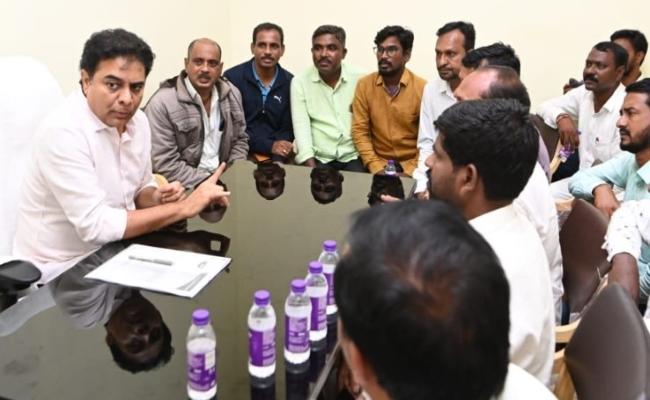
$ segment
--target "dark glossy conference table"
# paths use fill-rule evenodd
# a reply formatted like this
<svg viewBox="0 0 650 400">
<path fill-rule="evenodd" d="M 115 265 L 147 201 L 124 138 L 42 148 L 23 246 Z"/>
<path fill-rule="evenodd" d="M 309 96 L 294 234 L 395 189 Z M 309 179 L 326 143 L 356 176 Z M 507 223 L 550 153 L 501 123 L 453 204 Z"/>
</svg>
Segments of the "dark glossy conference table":
<svg viewBox="0 0 650 400">
<path fill-rule="evenodd" d="M 337 175 L 329 171 L 319 171 L 310 178 L 311 168 L 284 165 L 284 172 L 273 166 L 258 167 L 248 162 L 237 162 L 221 178 L 232 193 L 231 204 L 219 222 L 211 223 L 197 217 L 188 221 L 187 233 L 160 232 L 140 238 L 137 242 L 171 248 L 224 255 L 233 259 L 230 266 L 220 274 L 192 300 L 146 291 L 139 291 L 160 313 L 171 334 L 174 353 L 168 363 L 156 369 L 133 374 L 117 367 L 105 342 L 106 330 L 102 323 L 93 320 L 92 309 L 97 310 L 97 304 L 84 304 L 90 311 L 91 328 L 76 328 L 64 308 L 58 304 L 35 315 L 13 332 L 0 338 L 0 397 L 14 399 L 186 399 L 186 337 L 193 309 L 204 307 L 210 310 L 218 344 L 218 399 L 297 399 L 316 398 L 323 380 L 323 369 L 336 343 L 335 325 L 330 325 L 327 350 L 312 354 L 310 370 L 301 374 L 286 374 L 283 356 L 284 326 L 284 303 L 291 279 L 305 276 L 308 262 L 318 257 L 324 239 L 343 240 L 352 213 L 368 206 L 368 195 L 373 180 L 370 174 L 343 172 L 341 189 L 336 188 Z M 265 288 L 270 291 L 277 318 L 275 384 L 268 389 L 252 388 L 247 369 L 248 351 L 247 318 L 254 291 Z M 79 278 L 125 247 L 127 243 L 118 242 L 106 246 L 68 271 L 59 279 L 73 279 L 93 285 L 108 285 Z M 410 179 L 402 179 L 407 192 L 412 183 Z M 30 295 L 21 308 L 29 307 Z M 53 283 L 38 290 L 49 290 Z"/>
</svg>

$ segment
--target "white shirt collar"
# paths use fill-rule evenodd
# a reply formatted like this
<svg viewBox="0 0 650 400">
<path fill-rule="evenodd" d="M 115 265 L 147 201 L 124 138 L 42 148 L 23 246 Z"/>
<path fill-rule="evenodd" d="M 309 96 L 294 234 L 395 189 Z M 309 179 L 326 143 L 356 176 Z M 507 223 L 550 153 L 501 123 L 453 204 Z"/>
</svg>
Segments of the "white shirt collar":
<svg viewBox="0 0 650 400">
<path fill-rule="evenodd" d="M 517 217 L 517 213 L 512 203 L 508 205 L 481 215 L 470 220 L 468 223 L 484 236 L 488 235 L 490 232 L 502 229 L 504 221 L 515 219 Z"/>
</svg>

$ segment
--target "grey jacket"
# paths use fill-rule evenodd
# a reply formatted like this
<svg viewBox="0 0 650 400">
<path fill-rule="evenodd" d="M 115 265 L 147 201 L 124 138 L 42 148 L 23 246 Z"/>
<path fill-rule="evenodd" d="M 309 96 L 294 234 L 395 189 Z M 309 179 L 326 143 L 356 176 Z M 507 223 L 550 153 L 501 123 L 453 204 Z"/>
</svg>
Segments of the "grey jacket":
<svg viewBox="0 0 650 400">
<path fill-rule="evenodd" d="M 205 134 L 200 105 L 191 98 L 183 82 L 187 74 L 183 71 L 179 75 L 162 82 L 159 88 L 150 99 L 144 109 L 151 126 L 152 148 L 152 163 L 154 172 L 163 175 L 170 182 L 178 180 L 186 187 L 193 187 L 210 175 L 206 172 L 197 169 L 201 158 Z M 220 161 L 229 163 L 238 159 L 246 159 L 249 147 L 241 96 L 239 90 L 227 80 L 221 78 L 216 83 L 218 93 L 222 135 L 219 152 Z"/>
</svg>

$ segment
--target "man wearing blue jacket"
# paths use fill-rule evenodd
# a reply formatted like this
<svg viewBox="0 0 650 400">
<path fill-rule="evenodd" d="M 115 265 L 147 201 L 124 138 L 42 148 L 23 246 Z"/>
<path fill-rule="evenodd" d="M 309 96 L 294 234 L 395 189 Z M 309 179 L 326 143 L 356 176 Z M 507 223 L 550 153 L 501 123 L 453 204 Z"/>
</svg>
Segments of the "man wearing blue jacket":
<svg viewBox="0 0 650 400">
<path fill-rule="evenodd" d="M 290 109 L 290 83 L 293 75 L 281 67 L 278 63 L 284 52 L 283 35 L 282 28 L 272 23 L 262 23 L 255 27 L 252 38 L 251 49 L 254 58 L 225 71 L 224 76 L 238 88 L 242 96 L 251 156 L 256 161 L 271 159 L 275 161 L 287 162 L 292 155 L 294 137 Z"/>
</svg>

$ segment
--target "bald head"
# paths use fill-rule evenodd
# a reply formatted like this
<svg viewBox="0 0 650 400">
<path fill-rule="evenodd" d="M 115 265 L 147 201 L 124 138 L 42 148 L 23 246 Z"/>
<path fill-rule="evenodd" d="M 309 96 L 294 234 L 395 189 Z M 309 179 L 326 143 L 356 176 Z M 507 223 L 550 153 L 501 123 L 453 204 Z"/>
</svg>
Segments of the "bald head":
<svg viewBox="0 0 650 400">
<path fill-rule="evenodd" d="M 217 81 L 218 81 L 221 75 L 223 64 L 221 61 L 221 48 L 215 41 L 205 38 L 193 40 L 188 47 L 188 53 L 185 59 L 185 71 L 189 80 L 194 88 L 201 96 L 204 102 L 208 103 L 211 98 L 211 94 Z"/>
<path fill-rule="evenodd" d="M 454 93 L 458 101 L 474 100 L 479 99 L 494 99 L 498 98 L 519 100 L 525 106 L 530 108 L 530 99 L 526 89 L 515 70 L 509 67 L 501 66 L 484 66 L 475 70 L 466 76 L 461 82 Z"/>
<path fill-rule="evenodd" d="M 214 46 L 217 50 L 218 51 L 219 59 L 221 58 L 221 53 L 222 53 L 220 45 L 215 41 L 211 39 L 207 38 L 199 38 L 190 42 L 188 46 L 187 52 L 187 56 L 189 59 L 192 51 L 192 50 L 196 44 L 205 44 Z"/>
</svg>

